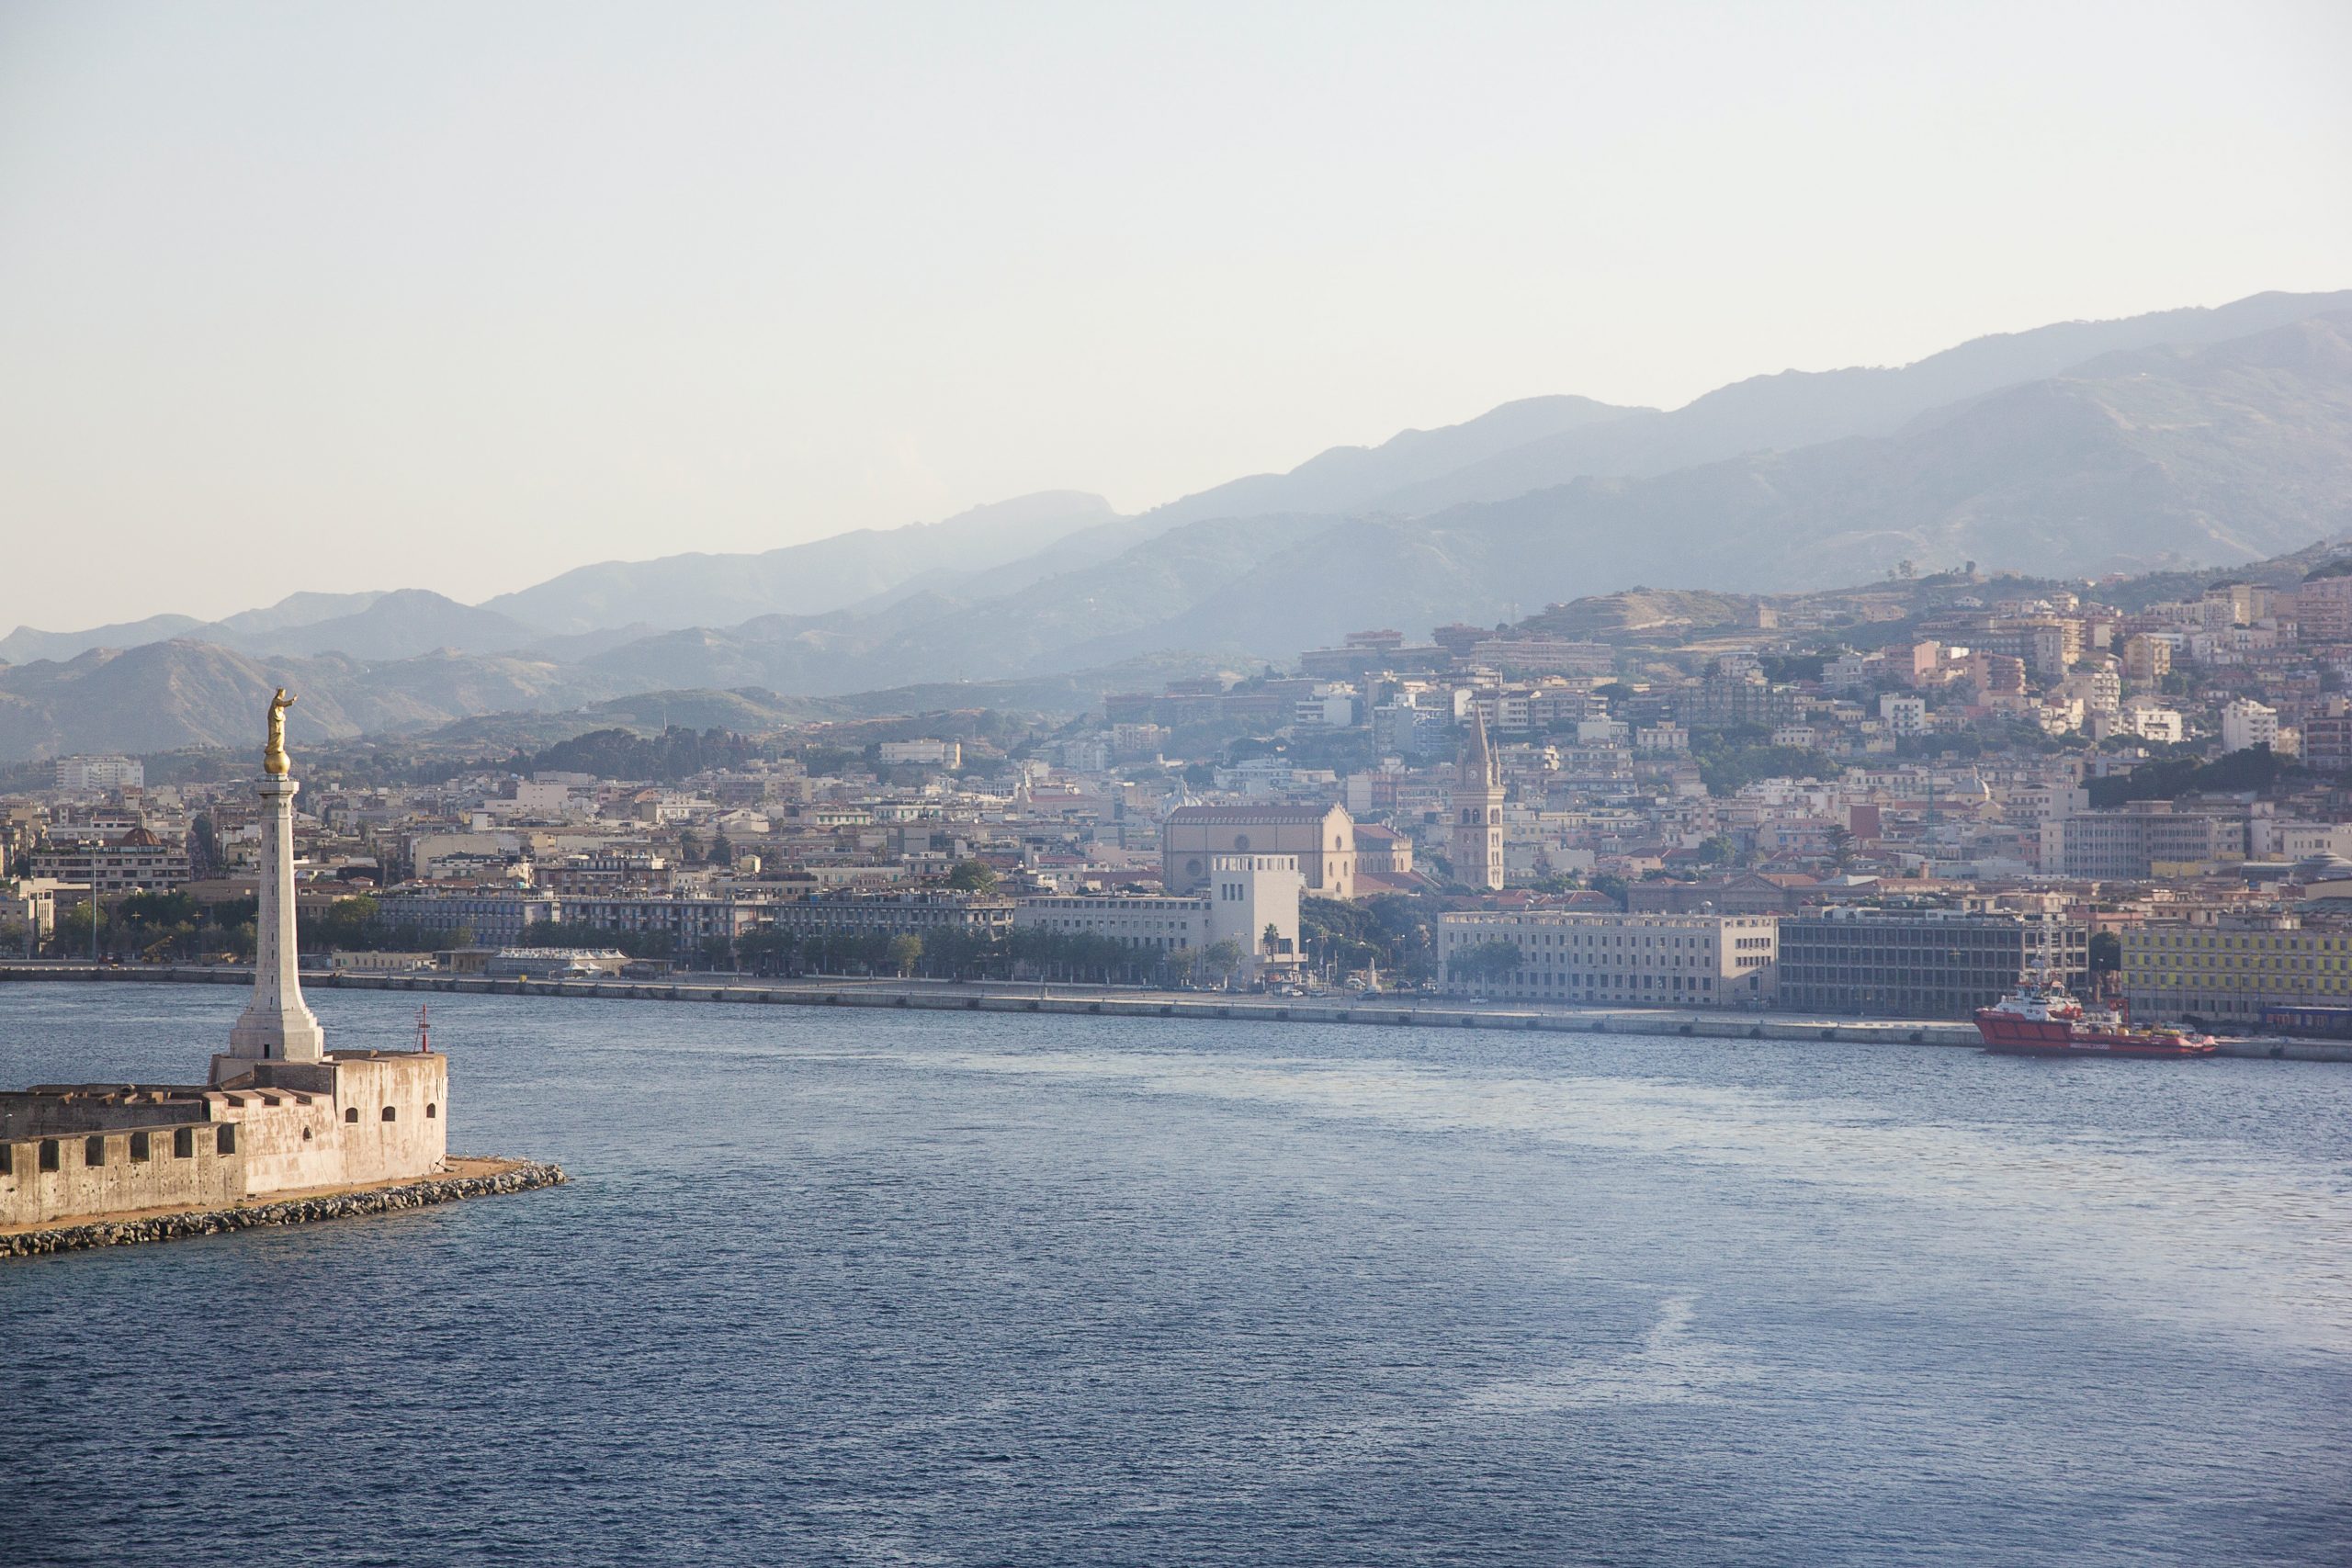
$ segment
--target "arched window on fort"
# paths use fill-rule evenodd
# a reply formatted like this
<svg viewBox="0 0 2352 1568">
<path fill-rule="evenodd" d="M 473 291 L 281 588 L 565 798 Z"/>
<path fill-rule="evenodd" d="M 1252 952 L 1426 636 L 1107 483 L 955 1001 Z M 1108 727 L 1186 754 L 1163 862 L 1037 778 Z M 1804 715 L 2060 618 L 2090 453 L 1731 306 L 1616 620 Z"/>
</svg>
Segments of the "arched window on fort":
<svg viewBox="0 0 2352 1568">
<path fill-rule="evenodd" d="M 356 1124 L 359 1119 L 359 1114 L 356 1107 L 348 1107 L 345 1112 L 344 1119 L 346 1123 Z"/>
<path fill-rule="evenodd" d="M 381 1110 L 381 1121 L 390 1122 L 396 1121 L 396 1109 L 388 1105 Z"/>
<path fill-rule="evenodd" d="M 437 1118 L 437 1105 L 433 1102 L 428 1102 L 425 1108 L 425 1117 L 429 1120 Z"/>
</svg>

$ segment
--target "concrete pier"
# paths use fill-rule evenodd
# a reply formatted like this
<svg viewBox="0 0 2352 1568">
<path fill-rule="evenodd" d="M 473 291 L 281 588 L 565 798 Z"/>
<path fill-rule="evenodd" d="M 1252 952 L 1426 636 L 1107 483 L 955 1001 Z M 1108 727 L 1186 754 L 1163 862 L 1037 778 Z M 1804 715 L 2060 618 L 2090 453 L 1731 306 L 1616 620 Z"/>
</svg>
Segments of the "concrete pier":
<svg viewBox="0 0 2352 1568">
<path fill-rule="evenodd" d="M 673 980 L 573 979 L 542 981 L 437 975 L 304 972 L 301 983 L 313 989 L 356 989 L 736 1004 L 1046 1013 L 1266 1023 L 1321 1022 L 1386 1028 L 1508 1030 L 1978 1048 L 1982 1043 L 1973 1024 L 1946 1021 L 1854 1020 L 1723 1011 L 1554 1007 L 1438 999 L 1288 998 L 1250 994 L 1149 992 L 1091 987 L 842 980 L 771 980 L 704 974 Z M 0 965 L 0 981 L 252 984 L 252 970 L 243 966 L 20 964 Z M 2276 1059 L 2352 1062 L 2352 1042 L 2261 1039 L 2222 1042 L 2222 1055 Z"/>
<path fill-rule="evenodd" d="M 447 1174 L 429 1179 L 303 1193 L 211 1209 L 193 1208 L 81 1217 L 64 1224 L 0 1229 L 0 1258 L 33 1256 L 221 1234 L 233 1231 L 375 1214 L 564 1184 L 570 1178 L 554 1164 L 479 1156 L 454 1156 Z"/>
</svg>

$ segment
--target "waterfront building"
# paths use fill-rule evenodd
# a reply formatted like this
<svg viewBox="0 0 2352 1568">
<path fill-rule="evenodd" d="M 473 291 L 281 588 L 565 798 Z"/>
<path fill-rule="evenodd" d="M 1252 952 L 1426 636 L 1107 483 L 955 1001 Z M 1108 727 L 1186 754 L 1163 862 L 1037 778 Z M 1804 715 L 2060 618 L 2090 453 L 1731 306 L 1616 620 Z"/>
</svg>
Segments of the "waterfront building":
<svg viewBox="0 0 2352 1568">
<path fill-rule="evenodd" d="M 389 890 L 378 897 L 379 919 L 392 927 L 411 927 L 423 935 L 466 939 L 479 944 L 509 945 L 519 942 L 526 932 L 562 917 L 560 897 L 550 892 L 475 887 L 401 887 Z"/>
<path fill-rule="evenodd" d="M 760 908 L 763 919 L 778 931 L 802 938 L 915 935 L 922 936 L 948 931 L 983 940 L 1000 938 L 1014 928 L 1015 900 L 1009 897 L 933 889 L 892 892 L 839 892 L 782 901 Z"/>
<path fill-rule="evenodd" d="M 0 1224 L 28 1225 L 152 1209 L 226 1207 L 257 1196 L 425 1177 L 446 1168 L 447 1059 L 437 1052 L 327 1051 L 322 1029 L 301 995 L 297 953 L 291 818 L 298 788 L 283 744 L 283 713 L 293 700 L 281 689 L 271 705 L 263 777 L 255 788 L 261 829 L 254 977 L 251 997 L 203 1085 L 47 1085 L 0 1095 Z"/>
<path fill-rule="evenodd" d="M 1965 1019 L 2013 988 L 2047 942 L 2051 964 L 2071 988 L 2086 987 L 2088 929 L 2085 922 L 2012 914 L 1841 908 L 1780 921 L 1780 1005 L 1794 1010 L 1913 1018 Z"/>
<path fill-rule="evenodd" d="M 1491 997 L 1566 1002 L 1699 1007 L 1767 1003 L 1774 995 L 1778 922 L 1772 916 L 1650 914 L 1529 910 L 1446 912 L 1438 920 L 1437 951 L 1447 989 Z M 1521 962 L 1510 974 L 1481 974 L 1471 954 L 1496 942 L 1515 945 Z"/>
<path fill-rule="evenodd" d="M 486 953 L 479 972 L 492 979 L 526 978 L 538 980 L 619 976 L 629 961 L 619 950 L 607 948 L 507 948 Z"/>
<path fill-rule="evenodd" d="M 135 827 L 117 837 L 75 844 L 43 844 L 28 856 L 30 875 L 89 886 L 94 880 L 101 897 L 141 891 L 158 891 L 187 886 L 192 876 L 185 847 L 167 842 L 144 827 Z"/>
<path fill-rule="evenodd" d="M 1294 857 L 1253 854 L 1211 856 L 1209 886 L 1198 895 L 1114 894 L 1035 897 L 1021 899 L 1013 913 L 1013 928 L 1105 938 L 1162 956 L 1188 949 L 1198 953 L 1221 942 L 1231 942 L 1245 957 L 1239 977 L 1252 981 L 1269 968 L 1295 965 L 1300 952 L 1299 907 L 1304 880 Z"/>
<path fill-rule="evenodd" d="M 2308 919 L 2294 911 L 2254 914 L 2226 914 L 2183 921 L 2144 923 L 2120 931 L 2122 992 L 2134 1018 L 2154 1021 L 2193 1018 L 2224 1024 L 2258 1025 L 2265 1007 L 2352 1007 L 2352 928 L 2334 919 Z"/>
<path fill-rule="evenodd" d="M 558 918 L 564 925 L 595 931 L 665 937 L 680 951 L 714 940 L 732 942 L 766 920 L 773 906 L 725 897 L 651 897 L 577 896 L 557 897 Z"/>
</svg>

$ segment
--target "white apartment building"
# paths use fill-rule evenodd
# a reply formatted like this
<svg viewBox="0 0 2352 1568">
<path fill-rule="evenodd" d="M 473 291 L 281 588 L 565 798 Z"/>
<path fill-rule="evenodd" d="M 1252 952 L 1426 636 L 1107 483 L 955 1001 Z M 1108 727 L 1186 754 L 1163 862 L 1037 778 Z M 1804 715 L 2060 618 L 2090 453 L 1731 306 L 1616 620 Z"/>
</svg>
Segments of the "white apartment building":
<svg viewBox="0 0 2352 1568">
<path fill-rule="evenodd" d="M 1897 737 L 1915 737 L 1926 732 L 1927 705 L 1923 698 L 1894 694 L 1883 694 L 1880 699 L 1880 716 L 1891 733 Z"/>
<path fill-rule="evenodd" d="M 1768 1002 L 1775 997 L 1779 921 L 1773 916 L 1540 911 L 1473 911 L 1441 915 L 1437 941 L 1444 984 L 1449 990 L 1500 998 L 1565 1002 L 1698 1007 Z M 1476 976 L 1456 964 L 1489 942 L 1510 942 L 1519 949 L 1522 964 L 1507 976 Z"/>
<path fill-rule="evenodd" d="M 2184 717 L 2177 710 L 2157 705 L 2134 703 L 2122 707 L 2120 717 L 2121 728 L 2141 738 L 2160 742 L 2177 743 L 2184 739 L 2187 732 Z"/>
<path fill-rule="evenodd" d="M 919 739 L 910 740 L 881 742 L 878 747 L 878 761 L 885 765 L 931 765 L 952 770 L 961 766 L 960 742 L 933 739 Z"/>
<path fill-rule="evenodd" d="M 142 762 L 122 755 L 80 755 L 57 759 L 53 764 L 54 787 L 62 791 L 83 793 L 144 787 Z"/>
<path fill-rule="evenodd" d="M 1356 689 L 1348 683 L 1317 683 L 1312 694 L 1295 699 L 1292 722 L 1297 728 L 1340 729 L 1351 728 L 1357 723 L 1360 701 Z"/>
<path fill-rule="evenodd" d="M 2241 698 L 2225 705 L 2222 715 L 2222 736 L 2225 751 L 2238 751 L 2259 746 L 2275 748 L 2280 739 L 2277 711 L 2266 705 Z"/>
</svg>

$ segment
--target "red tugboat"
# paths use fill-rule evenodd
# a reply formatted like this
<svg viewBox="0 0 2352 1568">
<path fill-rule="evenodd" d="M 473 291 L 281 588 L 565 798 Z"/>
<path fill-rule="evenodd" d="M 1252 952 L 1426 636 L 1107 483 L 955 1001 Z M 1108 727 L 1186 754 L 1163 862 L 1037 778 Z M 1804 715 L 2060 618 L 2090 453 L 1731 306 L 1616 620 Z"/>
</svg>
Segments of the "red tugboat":
<svg viewBox="0 0 2352 1568">
<path fill-rule="evenodd" d="M 2098 1055 L 2140 1057 L 2177 1057 L 2211 1055 L 2219 1049 L 2212 1037 L 2168 1026 L 2132 1026 L 2120 1011 L 2101 1007 L 2086 1008 L 2041 968 L 2028 972 L 2018 988 L 1993 1006 L 1977 1010 L 1973 1016 L 1987 1052 L 2026 1055 Z"/>
</svg>

